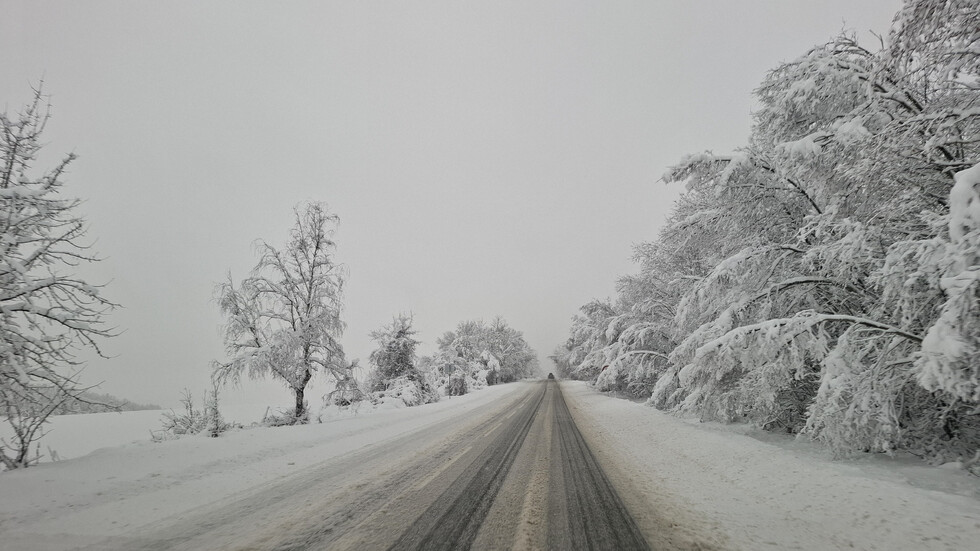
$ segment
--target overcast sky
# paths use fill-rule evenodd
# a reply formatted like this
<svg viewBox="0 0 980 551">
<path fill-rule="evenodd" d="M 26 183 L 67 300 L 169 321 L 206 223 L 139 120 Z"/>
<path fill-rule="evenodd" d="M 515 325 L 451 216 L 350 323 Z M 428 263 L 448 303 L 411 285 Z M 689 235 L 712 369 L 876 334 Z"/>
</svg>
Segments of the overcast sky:
<svg viewBox="0 0 980 551">
<path fill-rule="evenodd" d="M 566 338 L 570 318 L 584 302 L 613 295 L 615 278 L 632 270 L 632 244 L 653 239 L 678 191 L 656 180 L 685 154 L 705 150 L 728 152 L 748 138 L 753 91 L 768 70 L 845 29 L 886 33 L 899 0 L 790 1 L 402 2 L 49 2 L 0 0 L 0 104 L 9 112 L 19 110 L 42 77 L 53 107 L 40 170 L 72 150 L 79 155 L 66 178 L 66 191 L 84 199 L 83 212 L 105 261 L 85 274 L 109 283 L 105 295 L 123 305 L 109 320 L 126 332 L 106 345 L 113 359 L 91 361 L 84 380 L 128 399 L 171 405 L 185 385 L 200 393 L 207 385 L 210 360 L 224 357 L 213 287 L 229 270 L 238 280 L 254 266 L 253 240 L 284 244 L 295 204 L 307 200 L 325 201 L 341 218 L 337 258 L 349 267 L 343 342 L 350 358 L 366 359 L 373 346 L 367 334 L 400 312 L 413 312 L 425 354 L 433 350 L 435 338 L 464 319 L 504 317 L 538 352 L 544 371 L 552 369 L 546 356 Z M 289 405 L 291 395 L 275 383 L 225 393 L 229 401 Z"/>
</svg>

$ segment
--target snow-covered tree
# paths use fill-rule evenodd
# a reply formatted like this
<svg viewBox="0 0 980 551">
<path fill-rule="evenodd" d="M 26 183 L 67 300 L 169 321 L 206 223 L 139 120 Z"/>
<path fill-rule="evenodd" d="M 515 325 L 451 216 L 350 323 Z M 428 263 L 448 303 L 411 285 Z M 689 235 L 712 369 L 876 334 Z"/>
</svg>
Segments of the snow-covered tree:
<svg viewBox="0 0 980 551">
<path fill-rule="evenodd" d="M 650 405 L 727 421 L 750 421 L 767 428 L 806 433 L 840 452 L 907 449 L 937 461 L 958 459 L 980 466 L 980 379 L 977 335 L 980 331 L 980 286 L 977 279 L 980 190 L 980 11 L 973 1 L 909 0 L 898 14 L 883 51 L 871 52 L 843 34 L 772 70 L 756 92 L 760 103 L 748 144 L 732 155 L 697 154 L 687 157 L 665 174 L 664 181 L 684 183 L 687 189 L 657 241 L 638 248 L 641 273 L 621 279 L 616 301 L 588 304 L 573 322 L 570 341 L 557 358 L 602 389 L 651 389 Z"/>
<path fill-rule="evenodd" d="M 68 400 L 86 401 L 78 380 L 79 353 L 87 348 L 102 356 L 99 341 L 114 334 L 104 323 L 104 316 L 115 306 L 103 297 L 99 286 L 89 284 L 73 273 L 79 265 L 98 260 L 86 239 L 86 221 L 76 212 L 80 200 L 62 196 L 63 176 L 75 156 L 70 154 L 44 174 L 34 174 L 32 164 L 42 147 L 41 137 L 49 116 L 45 97 L 38 87 L 31 102 L 17 115 L 0 114 L 0 415 L 13 431 L 12 441 L 0 441 L 0 462 L 8 469 L 28 466 L 34 458 L 29 457 L 29 446 L 43 435 L 43 427 L 48 417 Z"/>
<path fill-rule="evenodd" d="M 475 389 L 482 388 L 487 385 L 485 365 L 481 363 L 475 363 L 468 360 L 454 350 L 446 349 L 440 349 L 433 355 L 420 358 L 419 367 L 422 372 L 427 374 L 441 394 L 448 396 L 456 396 L 465 394 Z"/>
<path fill-rule="evenodd" d="M 409 374 L 416 370 L 416 355 L 415 351 L 420 342 L 412 337 L 417 333 L 412 326 L 413 320 L 411 316 L 400 315 L 393 318 L 392 322 L 378 330 L 373 331 L 370 336 L 378 344 L 378 348 L 370 353 L 369 360 L 376 370 L 380 380 L 385 381 Z"/>
<path fill-rule="evenodd" d="M 324 404 L 345 407 L 364 400 L 365 396 L 354 374 L 359 369 L 358 360 L 354 359 L 344 369 L 334 372 L 335 382 L 334 387 L 324 398 Z"/>
<path fill-rule="evenodd" d="M 498 317 L 492 323 L 487 324 L 481 320 L 472 320 L 461 322 L 454 331 L 447 332 L 437 340 L 438 349 L 445 355 L 456 355 L 469 364 L 471 374 L 483 371 L 486 384 L 491 384 L 511 382 L 531 376 L 537 368 L 536 354 L 526 341 L 521 332 L 509 326 L 504 319 Z"/>
<path fill-rule="evenodd" d="M 393 318 L 392 322 L 371 333 L 371 337 L 378 345 L 369 358 L 373 371 L 369 379 L 372 400 L 379 402 L 389 398 L 400 399 L 407 407 L 438 401 L 438 395 L 418 368 L 415 349 L 421 342 L 412 337 L 417 333 L 412 326 L 413 320 L 411 316 L 400 315 Z"/>
<path fill-rule="evenodd" d="M 509 326 L 506 321 L 499 317 L 488 324 L 479 319 L 460 322 L 454 330 L 445 332 L 437 341 L 438 351 L 431 356 L 422 358 L 420 363 L 431 376 L 440 392 L 445 395 L 459 395 L 491 385 L 514 381 L 534 375 L 538 367 L 536 354 L 526 341 L 521 332 Z"/>
<path fill-rule="evenodd" d="M 215 287 L 221 312 L 228 318 L 225 328 L 225 346 L 231 360 L 213 363 L 214 375 L 218 380 L 237 382 L 242 375 L 255 378 L 269 376 L 284 382 L 294 395 L 295 405 L 292 414 L 296 422 L 306 422 L 305 390 L 315 373 L 324 372 L 332 376 L 336 383 L 353 379 L 339 340 L 345 327 L 341 319 L 344 268 L 334 260 L 335 243 L 332 238 L 340 218 L 328 212 L 326 204 L 313 202 L 295 207 L 295 220 L 286 248 L 279 249 L 262 240 L 257 243 L 260 259 L 250 276 L 236 286 L 231 278 Z"/>
</svg>

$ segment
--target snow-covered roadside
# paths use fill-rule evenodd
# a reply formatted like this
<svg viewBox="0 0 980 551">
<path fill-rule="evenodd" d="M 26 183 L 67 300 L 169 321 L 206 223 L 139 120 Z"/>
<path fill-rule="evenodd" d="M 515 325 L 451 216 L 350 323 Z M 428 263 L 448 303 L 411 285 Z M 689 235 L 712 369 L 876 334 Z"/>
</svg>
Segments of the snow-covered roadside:
<svg viewBox="0 0 980 551">
<path fill-rule="evenodd" d="M 150 440 L 152 433 L 161 431 L 163 414 L 174 410 L 148 410 L 60 415 L 50 417 L 45 428 L 45 435 L 40 441 L 41 463 L 45 462 L 78 458 L 103 448 Z M 222 405 L 221 412 L 225 420 L 246 426 L 259 422 L 269 408 L 266 404 L 241 404 L 230 406 Z M 13 431 L 8 424 L 0 422 L 0 438 L 12 439 Z M 35 450 L 32 445 L 32 457 Z"/>
<path fill-rule="evenodd" d="M 47 543 L 31 540 L 31 548 L 64 548 L 71 538 L 102 537 L 125 532 L 137 526 L 219 500 L 240 491 L 283 477 L 324 461 L 376 443 L 409 434 L 499 400 L 505 400 L 527 388 L 523 383 L 492 386 L 485 390 L 414 408 L 363 412 L 352 417 L 305 426 L 235 430 L 216 438 L 198 436 L 157 443 L 147 441 L 101 449 L 79 458 L 0 474 L 0 541 L 6 546 L 18 541 L 17 531 L 55 533 Z"/>
<path fill-rule="evenodd" d="M 980 480 L 960 471 L 918 466 L 879 455 L 861 460 L 836 461 L 814 445 L 773 438 L 769 443 L 720 425 L 699 424 L 674 417 L 641 404 L 600 394 L 581 382 L 562 381 L 563 393 L 578 425 L 602 459 L 611 461 L 661 521 L 676 522 L 684 540 L 700 542 L 701 548 L 754 549 L 971 549 L 980 541 Z"/>
</svg>

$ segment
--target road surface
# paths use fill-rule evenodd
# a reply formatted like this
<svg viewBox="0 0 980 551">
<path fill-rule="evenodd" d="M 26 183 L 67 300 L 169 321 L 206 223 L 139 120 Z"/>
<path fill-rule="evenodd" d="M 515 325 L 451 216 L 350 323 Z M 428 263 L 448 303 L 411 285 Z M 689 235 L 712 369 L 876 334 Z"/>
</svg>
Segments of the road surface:
<svg viewBox="0 0 980 551">
<path fill-rule="evenodd" d="M 146 527 L 139 534 L 102 541 L 90 549 L 240 549 L 287 550 L 328 549 L 649 549 L 646 540 L 577 428 L 555 380 L 526 384 L 527 389 L 473 411 L 464 417 L 445 421 L 408 435 L 344 455 L 301 472 Z"/>
</svg>

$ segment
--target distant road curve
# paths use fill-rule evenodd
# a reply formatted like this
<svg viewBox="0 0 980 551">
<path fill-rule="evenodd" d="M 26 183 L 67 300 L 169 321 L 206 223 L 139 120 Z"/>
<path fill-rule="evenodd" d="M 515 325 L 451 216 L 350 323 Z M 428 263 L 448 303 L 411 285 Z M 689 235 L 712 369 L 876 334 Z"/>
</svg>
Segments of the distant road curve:
<svg viewBox="0 0 980 551">
<path fill-rule="evenodd" d="M 577 428 L 562 395 L 558 381 L 522 383 L 526 388 L 502 400 L 475 409 L 466 415 L 325 462 L 294 475 L 175 518 L 162 520 L 135 536 L 103 542 L 98 549 L 256 549 L 276 551 L 330 549 L 385 550 L 502 549 L 607 549 L 616 550 L 649 549 L 648 543 Z"/>
</svg>

